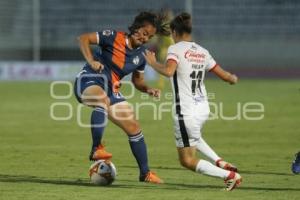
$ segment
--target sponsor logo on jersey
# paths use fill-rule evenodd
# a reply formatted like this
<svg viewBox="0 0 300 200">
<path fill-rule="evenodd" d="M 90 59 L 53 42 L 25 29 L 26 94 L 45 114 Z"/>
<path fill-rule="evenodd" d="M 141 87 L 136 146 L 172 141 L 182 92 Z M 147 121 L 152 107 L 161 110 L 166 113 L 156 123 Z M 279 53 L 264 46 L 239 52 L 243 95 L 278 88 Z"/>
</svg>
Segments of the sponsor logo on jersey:
<svg viewBox="0 0 300 200">
<path fill-rule="evenodd" d="M 133 58 L 133 63 L 136 65 L 138 65 L 140 60 L 138 56 L 137 56 Z"/>
<path fill-rule="evenodd" d="M 188 60 L 189 62 L 193 62 L 200 63 L 204 62 L 205 58 L 206 57 L 204 53 L 198 53 L 200 52 L 193 51 L 189 49 L 189 50 L 184 53 L 184 58 Z"/>
<path fill-rule="evenodd" d="M 194 51 L 189 50 L 185 52 L 185 56 L 183 57 L 188 58 L 193 58 L 204 59 L 205 58 L 205 54 L 196 52 Z"/>
<path fill-rule="evenodd" d="M 105 30 L 101 33 L 104 34 L 102 35 L 109 36 L 113 34 L 111 30 Z"/>
</svg>

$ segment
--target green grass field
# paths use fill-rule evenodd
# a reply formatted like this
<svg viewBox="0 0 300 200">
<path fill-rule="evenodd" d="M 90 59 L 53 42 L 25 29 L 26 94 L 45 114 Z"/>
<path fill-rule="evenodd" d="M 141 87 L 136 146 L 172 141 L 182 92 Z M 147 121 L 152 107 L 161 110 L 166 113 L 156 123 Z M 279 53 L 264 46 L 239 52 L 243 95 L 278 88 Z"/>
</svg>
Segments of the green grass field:
<svg viewBox="0 0 300 200">
<path fill-rule="evenodd" d="M 184 169 L 179 165 L 173 135 L 172 121 L 169 113 L 162 113 L 163 120 L 153 120 L 151 107 L 140 110 L 140 121 L 147 143 L 151 168 L 161 176 L 166 183 L 162 185 L 147 184 L 138 182 L 138 169 L 130 150 L 126 135 L 119 129 L 111 124 L 107 127 L 104 138 L 108 150 L 114 154 L 113 161 L 117 168 L 118 172 L 117 180 L 110 187 L 101 187 L 90 185 L 88 177 L 88 169 L 91 163 L 87 160 L 90 148 L 90 133 L 88 128 L 82 128 L 77 125 L 76 118 L 77 104 L 73 96 L 69 99 L 56 100 L 50 97 L 50 83 L 42 82 L 0 82 L 0 88 L 1 96 L 0 103 L 0 200 L 14 200 L 18 199 L 27 200 L 61 200 L 78 199 L 97 200 L 172 199 L 188 200 L 201 199 L 233 199 L 254 200 L 265 199 L 280 200 L 284 199 L 295 200 L 300 198 L 300 175 L 292 175 L 290 168 L 295 153 L 300 150 L 300 81 L 292 80 L 242 80 L 237 86 L 230 86 L 218 80 L 207 80 L 207 90 L 216 96 L 215 103 L 223 102 L 224 115 L 233 116 L 237 111 L 237 106 L 239 102 L 243 105 L 248 102 L 261 102 L 265 108 L 263 120 L 251 121 L 244 119 L 230 121 L 221 119 L 207 121 L 202 134 L 206 140 L 222 157 L 238 166 L 243 177 L 242 186 L 232 192 L 225 192 L 221 190 L 224 186 L 223 181 L 194 173 Z M 56 121 L 50 118 L 50 105 L 56 102 L 71 103 L 73 112 L 72 119 L 64 121 Z M 55 112 L 57 116 L 68 116 L 68 109 L 56 107 Z M 153 99 L 139 99 L 139 93 L 129 102 L 153 102 Z M 68 94 L 68 87 L 56 87 L 56 94 Z M 83 108 L 83 121 L 88 122 L 89 110 Z M 171 91 L 167 86 L 163 93 Z"/>
</svg>

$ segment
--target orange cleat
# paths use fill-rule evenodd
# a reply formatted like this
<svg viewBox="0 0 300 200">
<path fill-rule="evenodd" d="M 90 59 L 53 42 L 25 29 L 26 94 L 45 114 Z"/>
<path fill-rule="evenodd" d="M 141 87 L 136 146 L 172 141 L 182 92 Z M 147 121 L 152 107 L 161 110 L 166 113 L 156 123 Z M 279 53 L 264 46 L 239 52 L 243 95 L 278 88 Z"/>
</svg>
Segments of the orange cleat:
<svg viewBox="0 0 300 200">
<path fill-rule="evenodd" d="M 157 184 L 160 184 L 164 183 L 162 179 L 159 178 L 156 174 L 156 173 L 149 171 L 146 175 L 144 179 L 144 180 L 141 181 L 151 183 Z"/>
<path fill-rule="evenodd" d="M 226 187 L 225 189 L 226 191 L 230 191 L 232 190 L 241 184 L 242 180 L 242 178 L 238 173 L 231 171 L 229 175 L 225 180 Z"/>
<path fill-rule="evenodd" d="M 237 167 L 236 167 L 233 165 L 227 162 L 222 160 L 223 159 L 220 159 L 216 161 L 216 166 L 220 167 L 221 168 L 226 170 L 231 171 L 237 172 L 238 171 Z"/>
<path fill-rule="evenodd" d="M 91 153 L 90 158 L 91 161 L 102 160 L 107 160 L 112 158 L 112 154 L 106 151 L 103 145 L 99 145 L 94 152 Z"/>
</svg>

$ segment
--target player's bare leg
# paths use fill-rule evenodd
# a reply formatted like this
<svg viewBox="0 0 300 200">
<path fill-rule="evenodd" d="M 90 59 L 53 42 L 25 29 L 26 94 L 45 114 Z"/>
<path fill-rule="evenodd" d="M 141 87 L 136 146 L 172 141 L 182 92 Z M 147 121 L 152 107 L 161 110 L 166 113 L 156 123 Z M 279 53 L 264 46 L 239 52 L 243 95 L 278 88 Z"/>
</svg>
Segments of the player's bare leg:
<svg viewBox="0 0 300 200">
<path fill-rule="evenodd" d="M 133 136 L 140 132 L 141 130 L 140 126 L 137 120 L 135 120 L 135 117 L 134 112 L 131 106 L 125 101 L 118 103 L 113 105 L 109 107 L 108 112 L 108 116 L 111 121 L 118 126 L 129 136 Z"/>
<path fill-rule="evenodd" d="M 225 181 L 226 185 L 225 191 L 230 191 L 232 190 L 241 183 L 242 178 L 241 177 L 238 173 L 230 171 L 225 170 L 218 167 L 205 160 L 199 160 L 196 156 L 196 147 L 177 147 L 179 158 L 179 160 L 182 166 L 187 168 L 198 173 L 201 173 L 210 176 L 222 178 Z"/>
<path fill-rule="evenodd" d="M 106 94 L 104 90 L 99 86 L 95 85 L 94 85 L 87 87 L 83 92 L 81 98 L 84 104 L 93 108 L 93 111 L 91 117 L 91 129 L 93 142 L 90 155 L 90 160 L 111 159 L 112 155 L 111 153 L 105 151 L 104 147 L 101 143 L 101 140 L 103 135 L 104 129 L 107 123 L 107 111 L 109 104 L 109 99 Z"/>
<path fill-rule="evenodd" d="M 148 164 L 148 160 L 146 144 L 145 145 L 144 137 L 139 124 L 135 117 L 132 107 L 128 103 L 124 101 L 110 106 L 108 111 L 109 115 L 109 119 L 123 130 L 128 136 L 129 141 L 132 152 L 135 157 L 140 169 L 140 181 L 154 183 L 163 183 L 163 181 L 154 173 L 150 171 Z"/>
</svg>

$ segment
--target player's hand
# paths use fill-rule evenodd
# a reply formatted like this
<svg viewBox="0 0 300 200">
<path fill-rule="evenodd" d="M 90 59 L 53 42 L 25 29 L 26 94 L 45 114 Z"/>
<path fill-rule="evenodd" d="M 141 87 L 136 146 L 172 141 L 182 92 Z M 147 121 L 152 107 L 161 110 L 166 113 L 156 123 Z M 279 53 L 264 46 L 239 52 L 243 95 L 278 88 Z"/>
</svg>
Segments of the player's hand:
<svg viewBox="0 0 300 200">
<path fill-rule="evenodd" d="M 229 83 L 232 84 L 236 84 L 238 82 L 238 78 L 235 74 L 231 74 L 230 77 Z"/>
<path fill-rule="evenodd" d="M 144 56 L 146 61 L 147 61 L 148 64 L 152 66 L 155 62 L 156 64 L 156 60 L 155 53 L 148 50 L 146 50 L 145 53 L 143 53 Z"/>
<path fill-rule="evenodd" d="M 94 71 L 101 72 L 103 70 L 104 66 L 103 64 L 97 61 L 93 61 L 89 62 L 89 63 L 91 67 Z"/>
<path fill-rule="evenodd" d="M 160 93 L 161 93 L 159 89 L 152 88 L 148 88 L 150 89 L 147 89 L 147 94 L 149 94 L 151 96 L 158 98 L 160 98 Z"/>
</svg>

